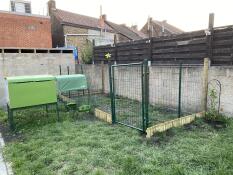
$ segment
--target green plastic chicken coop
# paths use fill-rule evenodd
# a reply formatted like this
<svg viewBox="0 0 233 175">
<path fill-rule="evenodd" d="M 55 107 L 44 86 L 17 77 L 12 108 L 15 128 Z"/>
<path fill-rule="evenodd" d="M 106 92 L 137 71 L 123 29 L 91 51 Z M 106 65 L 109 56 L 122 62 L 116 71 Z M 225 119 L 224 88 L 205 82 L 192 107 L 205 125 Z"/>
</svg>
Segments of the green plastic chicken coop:
<svg viewBox="0 0 233 175">
<path fill-rule="evenodd" d="M 90 94 L 89 93 L 85 94 L 84 91 L 88 91 L 88 87 L 87 83 L 86 76 L 82 74 L 74 74 L 72 75 L 64 75 L 56 76 L 58 92 L 59 94 L 60 100 L 62 100 L 66 105 L 69 109 L 76 110 L 77 108 L 77 111 L 82 112 L 90 111 L 91 106 L 89 105 L 90 101 L 89 103 Z M 75 92 L 75 98 L 72 97 L 72 95 L 70 95 L 70 92 Z M 66 94 L 69 93 L 69 95 L 63 95 Z"/>
<path fill-rule="evenodd" d="M 56 80 L 54 76 L 46 75 L 39 75 L 37 76 L 27 76 L 7 77 L 6 80 L 6 94 L 8 110 L 8 115 L 10 126 L 13 130 L 14 128 L 13 115 L 13 111 L 17 109 L 21 109 L 34 106 L 46 105 L 46 109 L 48 104 L 56 104 L 57 114 L 59 118 L 59 114 L 57 104 L 57 97 Z"/>
</svg>

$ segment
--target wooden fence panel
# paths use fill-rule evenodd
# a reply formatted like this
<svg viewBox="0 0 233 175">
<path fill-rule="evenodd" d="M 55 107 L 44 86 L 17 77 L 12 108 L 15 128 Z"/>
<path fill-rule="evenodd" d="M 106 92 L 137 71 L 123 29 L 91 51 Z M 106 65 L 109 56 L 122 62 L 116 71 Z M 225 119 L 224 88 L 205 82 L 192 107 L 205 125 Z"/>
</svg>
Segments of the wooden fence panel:
<svg viewBox="0 0 233 175">
<path fill-rule="evenodd" d="M 209 56 L 211 61 L 211 65 L 233 65 L 233 26 L 226 26 L 224 27 L 219 27 L 214 29 L 211 35 L 211 39 L 210 41 L 204 30 L 189 32 L 177 35 L 173 35 L 164 37 L 145 39 L 134 41 L 118 43 L 114 46 L 113 45 L 99 46 L 94 47 L 93 54 L 94 52 L 94 59 L 95 63 L 99 63 L 102 61 L 108 62 L 104 57 L 106 53 L 110 53 L 111 57 L 110 61 L 115 61 L 118 63 L 126 63 L 139 62 L 145 59 L 149 59 L 152 64 L 176 64 L 180 63 L 187 64 L 203 64 L 203 58 Z"/>
</svg>

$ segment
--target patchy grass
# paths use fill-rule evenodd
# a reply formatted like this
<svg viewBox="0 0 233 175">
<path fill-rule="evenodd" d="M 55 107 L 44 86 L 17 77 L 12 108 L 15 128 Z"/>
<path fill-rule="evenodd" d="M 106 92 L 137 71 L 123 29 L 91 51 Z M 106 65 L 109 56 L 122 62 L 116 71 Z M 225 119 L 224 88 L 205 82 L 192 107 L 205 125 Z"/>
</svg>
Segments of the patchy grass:
<svg viewBox="0 0 233 175">
<path fill-rule="evenodd" d="M 16 115 L 17 133 L 21 136 L 16 139 L 9 140 L 6 145 L 4 153 L 8 161 L 12 162 L 13 170 L 16 175 L 41 174 L 41 175 L 58 174 L 78 174 L 83 175 L 87 174 L 96 175 L 139 175 L 143 174 L 150 175 L 162 175 L 166 174 L 177 175 L 187 174 L 192 175 L 205 175 L 210 174 L 221 175 L 233 174 L 233 122 L 225 129 L 216 130 L 212 127 L 200 120 L 183 128 L 173 129 L 158 135 L 147 141 L 138 131 L 119 125 L 111 126 L 95 119 L 91 116 L 76 116 L 74 120 L 66 113 L 62 111 L 62 122 L 56 123 L 56 114 L 49 114 L 49 118 L 41 109 L 34 109 L 21 112 Z M 5 114 L 0 111 L 0 123 L 5 123 L 6 119 Z"/>
<path fill-rule="evenodd" d="M 115 99 L 116 119 L 119 122 L 131 125 L 138 128 L 142 128 L 142 104 L 141 102 L 117 95 Z M 177 109 L 172 108 L 168 106 L 167 107 L 156 105 L 149 105 L 148 111 L 149 115 L 149 126 L 152 126 L 156 124 L 160 123 L 177 118 L 178 118 L 178 114 Z M 111 114 L 111 98 L 107 95 L 102 95 L 98 95 L 92 96 L 92 103 L 98 108 L 106 112 Z M 185 113 L 185 112 L 181 114 L 184 116 L 189 114 L 191 113 Z"/>
</svg>

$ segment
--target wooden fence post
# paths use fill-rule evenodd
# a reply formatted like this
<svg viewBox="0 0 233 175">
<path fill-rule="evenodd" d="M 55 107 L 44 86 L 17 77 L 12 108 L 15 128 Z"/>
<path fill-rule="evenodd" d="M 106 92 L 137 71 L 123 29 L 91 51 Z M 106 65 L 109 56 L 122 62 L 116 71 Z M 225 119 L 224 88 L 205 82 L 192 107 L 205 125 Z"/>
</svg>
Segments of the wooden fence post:
<svg viewBox="0 0 233 175">
<path fill-rule="evenodd" d="M 117 36 L 115 33 L 114 38 L 114 48 L 115 46 L 114 53 L 114 64 L 118 63 L 117 62 L 118 53 L 117 46 Z"/>
<path fill-rule="evenodd" d="M 152 61 L 153 49 L 153 45 L 152 47 L 153 43 L 153 38 L 149 38 L 148 43 L 149 50 L 148 51 L 148 58 L 147 59 L 151 62 Z"/>
<path fill-rule="evenodd" d="M 206 112 L 207 110 L 207 104 L 208 88 L 208 80 L 209 64 L 209 58 L 204 58 L 204 62 L 203 73 L 203 80 L 202 95 L 202 111 Z"/>
<path fill-rule="evenodd" d="M 213 52 L 213 43 L 214 27 L 214 13 L 210 13 L 209 15 L 209 19 L 208 32 L 206 37 L 207 39 L 207 46 L 208 50 L 207 53 L 209 60 L 212 60 Z"/>
<path fill-rule="evenodd" d="M 105 91 L 105 76 L 104 71 L 105 73 L 104 68 L 104 61 L 101 61 L 101 72 L 102 86 L 102 93 L 106 92 Z"/>
</svg>

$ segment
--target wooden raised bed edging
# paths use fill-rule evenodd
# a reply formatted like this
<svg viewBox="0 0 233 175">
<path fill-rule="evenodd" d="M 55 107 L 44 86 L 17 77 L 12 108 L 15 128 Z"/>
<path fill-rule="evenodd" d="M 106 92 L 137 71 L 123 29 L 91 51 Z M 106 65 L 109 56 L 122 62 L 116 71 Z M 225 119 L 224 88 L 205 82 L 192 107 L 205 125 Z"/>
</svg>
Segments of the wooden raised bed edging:
<svg viewBox="0 0 233 175">
<path fill-rule="evenodd" d="M 179 127 L 192 122 L 197 118 L 199 118 L 203 116 L 204 114 L 204 112 L 198 112 L 200 113 L 193 114 L 183 117 L 172 120 L 157 124 L 148 128 L 147 127 L 146 134 L 147 134 L 146 137 L 148 138 L 152 137 L 155 133 L 159 132 L 163 132 L 173 127 Z M 112 124 L 112 118 L 111 114 L 108 113 L 101 110 L 97 108 L 96 107 L 94 112 L 96 117 L 108 123 Z"/>
<path fill-rule="evenodd" d="M 94 112 L 96 117 L 99 118 L 99 119 L 109 123 L 112 124 L 112 118 L 111 114 L 108 113 L 101 110 L 97 108 L 96 107 Z"/>
<path fill-rule="evenodd" d="M 157 124 L 148 128 L 147 127 L 146 133 L 147 133 L 146 137 L 148 138 L 152 137 L 155 133 L 159 132 L 163 132 L 173 127 L 177 127 L 182 126 L 186 124 L 188 124 L 192 122 L 197 118 L 199 118 L 203 116 L 204 114 L 204 112 L 201 112 L 194 114 L 179 118 L 172 120 Z"/>
</svg>

